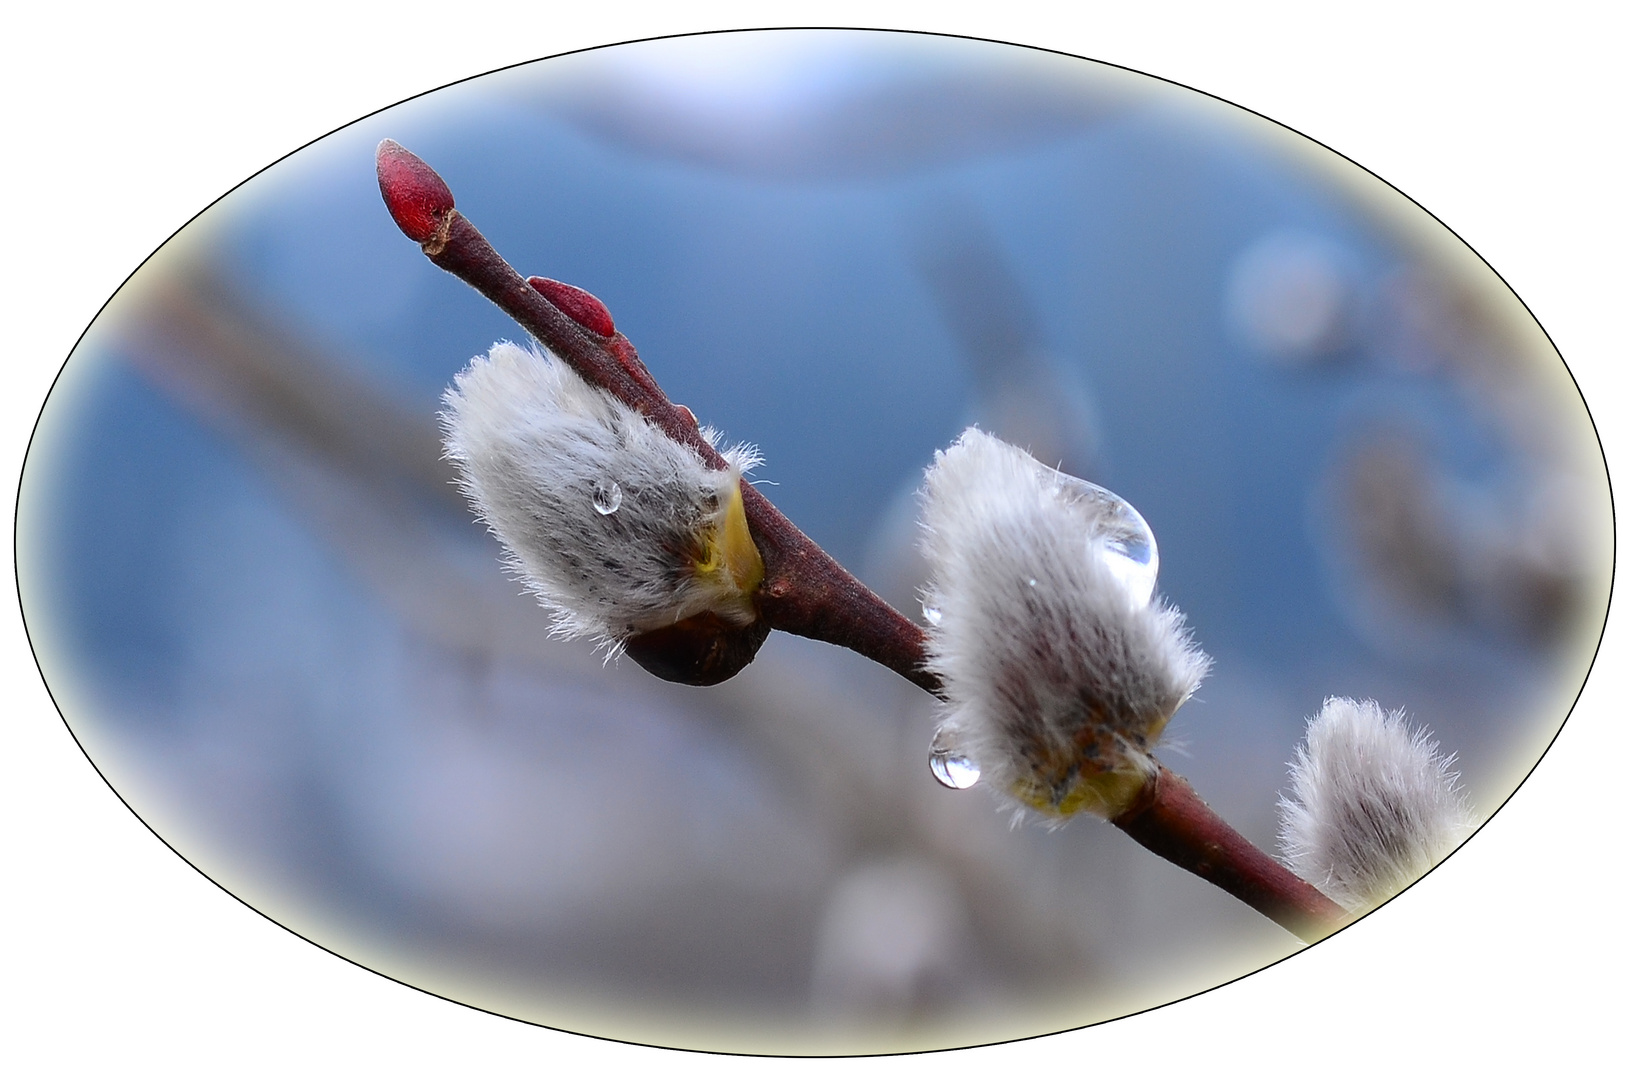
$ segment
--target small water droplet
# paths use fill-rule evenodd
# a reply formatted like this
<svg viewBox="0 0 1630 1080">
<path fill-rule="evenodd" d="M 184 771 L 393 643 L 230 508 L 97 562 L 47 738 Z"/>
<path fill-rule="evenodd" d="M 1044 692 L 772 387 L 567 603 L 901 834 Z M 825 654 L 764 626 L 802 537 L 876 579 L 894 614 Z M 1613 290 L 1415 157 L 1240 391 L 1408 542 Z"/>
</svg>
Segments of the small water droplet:
<svg viewBox="0 0 1630 1080">
<path fill-rule="evenodd" d="M 615 481 L 594 483 L 592 494 L 592 500 L 595 510 L 602 515 L 610 515 L 616 512 L 622 503 L 623 494 L 620 485 Z"/>
<path fill-rule="evenodd" d="M 1153 597 L 1159 566 L 1158 548 L 1152 532 L 1138 511 L 1126 500 L 1102 487 L 1077 478 L 1061 475 L 1054 494 L 1085 517 L 1089 544 L 1095 540 L 1102 542 L 1102 554 L 1108 568 L 1125 587 L 1135 606 L 1145 607 Z"/>
<path fill-rule="evenodd" d="M 931 773 L 938 782 L 948 788 L 959 790 L 970 788 L 978 782 L 981 774 L 978 765 L 960 751 L 956 746 L 954 734 L 942 726 L 935 734 L 930 746 L 929 765 Z"/>
<path fill-rule="evenodd" d="M 928 603 L 923 603 L 922 608 L 923 617 L 931 626 L 938 626 L 941 624 L 942 614 L 939 608 Z"/>
</svg>

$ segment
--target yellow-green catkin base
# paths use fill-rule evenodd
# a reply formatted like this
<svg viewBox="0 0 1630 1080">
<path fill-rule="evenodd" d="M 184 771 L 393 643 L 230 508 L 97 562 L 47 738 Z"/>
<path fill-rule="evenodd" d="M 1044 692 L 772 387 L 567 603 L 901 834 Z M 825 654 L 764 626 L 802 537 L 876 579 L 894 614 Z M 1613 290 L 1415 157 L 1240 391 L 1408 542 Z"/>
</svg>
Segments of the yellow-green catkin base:
<svg viewBox="0 0 1630 1080">
<path fill-rule="evenodd" d="M 704 550 L 693 566 L 696 578 L 712 586 L 725 595 L 733 594 L 748 602 L 764 578 L 764 563 L 752 538 L 746 519 L 739 479 L 732 489 L 716 525 L 704 537 Z"/>
<path fill-rule="evenodd" d="M 1025 805 L 1053 817 L 1066 818 L 1084 811 L 1111 820 L 1131 807 L 1157 768 L 1145 747 L 1156 740 L 1169 718 L 1161 717 L 1143 727 L 1135 743 L 1120 734 L 1094 725 L 1084 729 L 1073 747 L 1052 749 L 1029 757 L 1031 770 L 1011 784 L 1011 794 Z"/>
</svg>

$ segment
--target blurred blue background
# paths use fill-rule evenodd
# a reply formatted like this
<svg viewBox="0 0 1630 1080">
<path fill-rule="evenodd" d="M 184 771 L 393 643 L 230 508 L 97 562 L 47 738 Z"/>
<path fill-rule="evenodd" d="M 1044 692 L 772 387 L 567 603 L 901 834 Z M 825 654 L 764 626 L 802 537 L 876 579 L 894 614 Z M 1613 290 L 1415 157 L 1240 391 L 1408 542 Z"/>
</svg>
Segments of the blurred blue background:
<svg viewBox="0 0 1630 1080">
<path fill-rule="evenodd" d="M 1288 934 L 1095 822 L 1011 831 L 984 793 L 939 790 L 925 768 L 933 702 L 894 676 L 827 647 L 777 636 L 739 679 L 708 691 L 669 685 L 546 636 L 547 618 L 509 582 L 438 460 L 435 410 L 455 371 L 518 327 L 404 241 L 380 203 L 371 160 L 379 138 L 396 138 L 440 170 L 466 213 L 518 269 L 583 286 L 603 299 L 671 398 L 767 457 L 756 477 L 790 518 L 890 600 L 915 617 L 914 490 L 933 453 L 973 422 L 1131 500 L 1160 541 L 1162 591 L 1185 612 L 1216 670 L 1173 722 L 1166 760 L 1251 838 L 1270 848 L 1285 761 L 1324 696 L 1337 693 L 1406 708 L 1454 751 L 1481 814 L 1497 809 L 1563 721 L 1599 636 L 1612 548 L 1606 477 L 1588 417 L 1560 361 L 1517 299 L 1428 215 L 1336 156 L 1197 94 L 1087 62 L 980 42 L 875 33 L 766 32 L 650 42 L 558 58 L 464 82 L 355 123 L 271 167 L 208 209 L 141 269 L 78 348 L 48 406 L 25 478 L 23 598 L 43 670 L 77 737 L 132 807 L 200 868 L 285 925 L 376 969 L 469 1003 L 559 1026 L 666 1044 L 761 1049 L 947 1046 L 1068 1027 L 1193 992 L 1295 950 Z"/>
</svg>

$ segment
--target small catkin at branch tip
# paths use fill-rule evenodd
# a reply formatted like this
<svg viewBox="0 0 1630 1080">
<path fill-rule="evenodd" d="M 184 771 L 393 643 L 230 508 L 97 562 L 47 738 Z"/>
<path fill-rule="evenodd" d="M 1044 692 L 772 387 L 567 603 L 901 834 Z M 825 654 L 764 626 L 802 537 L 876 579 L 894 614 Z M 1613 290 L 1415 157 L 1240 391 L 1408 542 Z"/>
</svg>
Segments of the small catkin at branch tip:
<svg viewBox="0 0 1630 1080">
<path fill-rule="evenodd" d="M 1390 898 L 1428 871 L 1470 833 L 1475 823 L 1469 801 L 1452 770 L 1453 755 L 1442 755 L 1426 730 L 1408 728 L 1402 709 L 1386 714 L 1376 702 L 1330 697 L 1308 725 L 1306 739 L 1290 766 L 1291 793 L 1280 800 L 1280 844 L 1286 865 L 1352 912 L 1366 910 Z"/>
<path fill-rule="evenodd" d="M 1112 819 L 1129 807 L 1159 768 L 1149 752 L 1174 711 L 1195 691 L 1211 661 L 1193 646 L 1179 611 L 1127 584 L 1105 556 L 1102 504 L 1071 497 L 1067 485 L 1080 484 L 993 437 L 971 428 L 928 469 L 923 497 L 923 549 L 933 573 L 924 599 L 939 621 L 928 629 L 928 668 L 943 678 L 946 702 L 942 735 L 975 763 L 996 790 L 1053 819 L 1086 810 Z"/>
<path fill-rule="evenodd" d="M 417 243 L 424 244 L 435 238 L 445 219 L 455 208 L 451 190 L 438 174 L 419 157 L 392 140 L 381 141 L 376 151 L 376 170 L 382 196 L 393 219 L 404 234 Z"/>
<path fill-rule="evenodd" d="M 709 631 L 751 626 L 757 619 L 754 595 L 763 577 L 763 563 L 746 524 L 741 493 L 742 474 L 760 462 L 755 450 L 741 445 L 723 452 L 728 468 L 712 469 L 695 450 L 674 440 L 638 412 L 588 383 L 552 355 L 502 341 L 467 367 L 444 396 L 443 420 L 447 456 L 458 465 L 463 489 L 506 550 L 511 569 L 553 614 L 554 630 L 565 637 L 593 637 L 614 654 L 633 636 L 665 629 L 702 615 Z M 753 635 L 744 664 L 764 634 Z"/>
</svg>

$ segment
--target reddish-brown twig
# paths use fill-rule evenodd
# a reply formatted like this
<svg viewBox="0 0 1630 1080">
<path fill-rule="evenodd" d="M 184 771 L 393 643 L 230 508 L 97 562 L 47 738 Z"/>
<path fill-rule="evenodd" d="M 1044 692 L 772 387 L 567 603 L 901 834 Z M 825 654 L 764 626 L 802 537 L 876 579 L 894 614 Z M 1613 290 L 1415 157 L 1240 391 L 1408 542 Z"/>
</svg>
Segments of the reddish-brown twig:
<svg viewBox="0 0 1630 1080">
<path fill-rule="evenodd" d="M 451 190 L 425 162 L 389 139 L 379 146 L 377 163 L 381 192 L 395 221 L 435 264 L 461 278 L 495 303 L 587 381 L 617 397 L 718 469 L 727 467 L 689 410 L 669 401 L 601 302 L 581 289 L 544 278 L 522 278 L 455 207 Z M 756 595 L 760 620 L 748 628 L 733 628 L 705 616 L 694 626 L 642 635 L 628 641 L 628 653 L 658 675 L 678 681 L 720 681 L 745 666 L 771 628 L 847 647 L 893 670 L 931 692 L 941 694 L 940 678 L 926 668 L 924 630 L 886 603 L 814 543 L 752 485 L 742 485 L 747 522 L 765 564 L 765 578 Z M 1150 850 L 1222 888 L 1306 940 L 1317 940 L 1341 926 L 1345 911 L 1255 847 L 1211 810 L 1185 780 L 1162 767 L 1131 807 L 1112 822 Z"/>
<path fill-rule="evenodd" d="M 726 462 L 702 436 L 693 414 L 668 399 L 599 301 L 580 290 L 541 278 L 523 279 L 455 207 L 450 189 L 426 163 L 389 139 L 379 147 L 377 162 L 381 189 L 390 212 L 406 235 L 420 243 L 427 257 L 484 294 L 584 378 L 645 415 L 672 438 L 695 449 L 711 465 L 723 469 Z M 922 667 L 924 631 L 877 596 L 813 542 L 751 485 L 742 485 L 747 522 L 765 564 L 765 577 L 756 598 L 762 624 L 743 632 L 745 656 L 721 669 L 726 677 L 751 658 L 768 627 L 856 650 L 933 692 L 940 680 Z M 629 643 L 629 654 L 643 663 L 665 652 L 637 639 Z"/>
<path fill-rule="evenodd" d="M 1212 810 L 1185 779 L 1162 766 L 1129 809 L 1113 819 L 1113 824 L 1153 852 L 1223 889 L 1305 940 L 1314 942 L 1339 928 L 1348 917 L 1344 909 L 1256 847 Z"/>
</svg>

